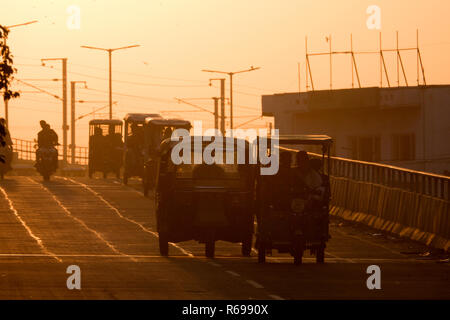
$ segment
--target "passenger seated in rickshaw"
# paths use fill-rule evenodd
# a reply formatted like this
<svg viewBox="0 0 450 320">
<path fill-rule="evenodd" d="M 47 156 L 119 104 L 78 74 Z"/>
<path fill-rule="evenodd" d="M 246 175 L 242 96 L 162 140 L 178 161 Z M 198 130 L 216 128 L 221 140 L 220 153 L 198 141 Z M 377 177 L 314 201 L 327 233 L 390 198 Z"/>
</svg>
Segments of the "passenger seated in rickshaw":
<svg viewBox="0 0 450 320">
<path fill-rule="evenodd" d="M 173 131 L 171 127 L 166 127 L 163 134 L 162 140 L 163 142 L 166 138 L 167 139 L 171 138 Z"/>
<path fill-rule="evenodd" d="M 312 198 L 323 203 L 324 201 L 328 201 L 329 197 L 328 191 L 329 189 L 329 177 L 321 173 L 322 169 L 322 161 L 319 159 L 310 159 L 310 165 L 311 169 L 305 178 L 307 183 L 308 187 L 312 189 Z"/>
<path fill-rule="evenodd" d="M 131 127 L 131 134 L 127 142 L 127 146 L 130 150 L 129 156 L 131 156 L 133 160 L 131 161 L 136 162 L 143 156 L 142 151 L 144 150 L 142 150 L 144 143 L 144 139 L 143 128 L 138 126 L 136 123 L 133 123 Z"/>
<path fill-rule="evenodd" d="M 111 160 L 119 165 L 121 164 L 122 160 L 123 141 L 120 133 L 115 133 L 115 127 L 111 125 L 109 128 L 108 134 L 105 138 L 108 149 L 110 153 Z"/>
</svg>

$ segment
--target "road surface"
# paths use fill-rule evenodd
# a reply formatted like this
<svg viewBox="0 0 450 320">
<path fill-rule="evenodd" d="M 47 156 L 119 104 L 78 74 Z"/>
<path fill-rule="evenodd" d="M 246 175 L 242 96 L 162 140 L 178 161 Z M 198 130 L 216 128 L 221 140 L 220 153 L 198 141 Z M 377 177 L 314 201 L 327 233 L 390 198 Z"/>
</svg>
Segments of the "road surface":
<svg viewBox="0 0 450 320">
<path fill-rule="evenodd" d="M 450 265 L 443 260 L 444 256 L 428 255 L 426 247 L 409 241 L 388 237 L 370 229 L 333 219 L 330 227 L 331 239 L 326 250 L 326 264 L 316 265 L 314 257 L 307 255 L 302 266 L 294 266 L 292 257 L 274 252 L 264 265 L 258 264 L 255 251 L 250 258 L 241 257 L 239 244 L 220 242 L 216 243 L 216 259 L 204 258 L 204 246 L 193 241 L 170 245 L 170 257 L 160 257 L 156 230 L 153 199 L 144 197 L 140 191 L 139 181 L 133 179 L 130 186 L 123 186 L 117 179 L 98 179 L 54 177 L 49 183 L 36 176 L 19 176 L 0 181 L 0 299 L 262 299 L 450 299 Z M 381 290 L 369 290 L 365 282 L 369 276 L 366 271 L 369 265 L 379 265 L 381 272 Z M 66 269 L 72 265 L 80 266 L 81 274 L 81 289 L 69 290 L 66 283 L 69 276 Z"/>
</svg>

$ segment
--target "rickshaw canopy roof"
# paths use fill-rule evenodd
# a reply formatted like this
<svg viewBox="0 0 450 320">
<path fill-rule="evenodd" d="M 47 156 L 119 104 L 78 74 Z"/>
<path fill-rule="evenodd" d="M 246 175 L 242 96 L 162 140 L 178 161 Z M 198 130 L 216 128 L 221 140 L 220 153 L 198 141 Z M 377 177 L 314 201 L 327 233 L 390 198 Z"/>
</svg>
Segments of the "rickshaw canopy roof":
<svg viewBox="0 0 450 320">
<path fill-rule="evenodd" d="M 122 120 L 116 119 L 94 119 L 89 121 L 89 125 L 100 125 L 104 124 L 111 125 L 111 124 L 116 125 L 121 125 L 123 124 Z"/>
<path fill-rule="evenodd" d="M 154 113 L 128 113 L 124 118 L 125 121 L 140 122 L 144 123 L 145 119 L 149 117 L 155 118 L 157 117 L 161 117 L 160 114 Z"/>
<path fill-rule="evenodd" d="M 161 118 L 149 117 L 145 119 L 145 123 L 150 125 L 159 126 L 166 126 L 185 127 L 190 127 L 191 125 L 190 121 L 181 119 L 171 119 Z"/>
</svg>

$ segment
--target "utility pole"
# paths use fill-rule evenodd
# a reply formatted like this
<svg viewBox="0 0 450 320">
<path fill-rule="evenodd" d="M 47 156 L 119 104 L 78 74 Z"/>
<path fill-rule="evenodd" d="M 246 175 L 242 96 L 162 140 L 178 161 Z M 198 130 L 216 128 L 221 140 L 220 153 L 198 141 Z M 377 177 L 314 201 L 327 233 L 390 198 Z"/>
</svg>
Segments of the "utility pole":
<svg viewBox="0 0 450 320">
<path fill-rule="evenodd" d="M 209 80 L 209 85 L 210 87 L 212 85 L 212 81 L 216 81 L 216 80 L 220 81 L 221 85 L 220 84 L 221 94 L 220 100 L 221 99 L 220 124 L 220 130 L 223 136 L 224 135 L 225 135 L 226 128 L 225 127 L 225 78 L 212 78 L 210 79 Z"/>
<path fill-rule="evenodd" d="M 112 52 L 119 50 L 137 47 L 141 46 L 139 45 L 131 45 L 129 46 L 122 47 L 116 48 L 103 48 L 87 46 L 80 46 L 83 48 L 98 50 L 100 50 L 108 52 L 109 64 L 109 118 L 112 119 L 112 68 Z"/>
<path fill-rule="evenodd" d="M 9 122 L 9 100 L 6 99 L 4 95 L 4 100 L 5 116 L 5 120 L 6 128 L 8 128 Z M 32 20 L 34 21 L 31 21 L 19 24 L 9 26 L 5 27 L 8 30 L 15 27 L 24 26 L 38 22 L 37 20 Z M 6 46 L 6 42 L 5 40 L 5 44 Z"/>
<path fill-rule="evenodd" d="M 214 100 L 214 127 L 216 130 L 219 129 L 218 126 L 218 115 L 219 117 L 218 110 L 218 100 L 221 98 L 217 97 L 213 97 L 212 99 Z"/>
<path fill-rule="evenodd" d="M 63 95 L 62 93 L 63 99 L 62 98 L 63 105 L 63 123 L 62 127 L 63 133 L 63 163 L 66 164 L 67 162 L 67 133 L 68 129 L 67 120 L 67 58 L 52 58 L 48 59 L 41 59 L 42 65 L 45 66 L 45 61 L 61 60 L 62 64 L 62 85 Z"/>
<path fill-rule="evenodd" d="M 252 65 L 250 69 L 233 72 L 229 72 L 212 70 L 209 70 L 205 69 L 201 71 L 205 72 L 218 73 L 225 74 L 229 75 L 230 79 L 230 129 L 233 129 L 233 76 L 236 74 L 253 71 L 260 69 L 260 67 L 254 67 Z"/>
<path fill-rule="evenodd" d="M 82 83 L 85 85 L 85 89 L 87 87 L 85 81 L 71 81 L 71 123 L 70 127 L 71 131 L 71 164 L 75 164 L 75 151 L 76 147 L 75 140 L 75 120 L 76 122 L 75 115 L 75 102 L 76 102 L 75 98 L 76 96 L 75 91 L 75 87 L 77 83 Z"/>
</svg>

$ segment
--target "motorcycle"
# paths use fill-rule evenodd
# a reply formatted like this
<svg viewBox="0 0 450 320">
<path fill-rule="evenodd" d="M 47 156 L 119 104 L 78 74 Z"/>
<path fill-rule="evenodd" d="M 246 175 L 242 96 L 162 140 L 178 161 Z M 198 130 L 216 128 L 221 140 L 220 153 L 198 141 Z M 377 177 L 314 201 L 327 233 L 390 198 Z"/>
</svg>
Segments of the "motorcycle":
<svg viewBox="0 0 450 320">
<path fill-rule="evenodd" d="M 56 172 L 57 168 L 57 160 L 58 154 L 56 148 L 39 148 L 37 151 L 36 163 L 35 166 L 37 170 L 42 176 L 45 181 L 49 181 L 52 174 Z"/>
</svg>

